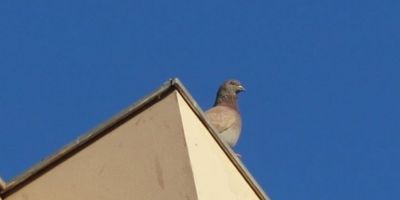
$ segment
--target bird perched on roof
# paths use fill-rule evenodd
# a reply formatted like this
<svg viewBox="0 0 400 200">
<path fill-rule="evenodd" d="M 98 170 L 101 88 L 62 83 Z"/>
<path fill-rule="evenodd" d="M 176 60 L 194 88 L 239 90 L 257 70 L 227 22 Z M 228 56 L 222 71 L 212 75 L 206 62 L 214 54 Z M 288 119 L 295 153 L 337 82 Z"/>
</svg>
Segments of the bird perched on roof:
<svg viewBox="0 0 400 200">
<path fill-rule="evenodd" d="M 235 80 L 226 80 L 220 87 L 217 93 L 216 99 L 213 107 L 205 112 L 206 116 L 211 124 L 218 132 L 218 134 L 223 141 L 227 143 L 230 147 L 234 147 L 237 142 L 241 132 L 242 123 L 237 101 L 239 93 L 246 90 L 243 86 L 239 81 Z"/>
</svg>

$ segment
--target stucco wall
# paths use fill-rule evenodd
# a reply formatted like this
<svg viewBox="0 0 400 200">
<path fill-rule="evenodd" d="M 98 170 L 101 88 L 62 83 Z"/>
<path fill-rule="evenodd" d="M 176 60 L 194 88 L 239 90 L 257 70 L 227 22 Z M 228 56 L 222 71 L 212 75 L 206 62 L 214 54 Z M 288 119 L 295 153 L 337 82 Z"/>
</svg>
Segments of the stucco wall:
<svg viewBox="0 0 400 200">
<path fill-rule="evenodd" d="M 219 145 L 180 94 L 175 90 L 167 96 L 126 121 L 108 133 L 40 175 L 6 193 L 4 200 L 123 200 L 198 200 L 256 200 L 260 199 L 246 180 Z"/>
<path fill-rule="evenodd" d="M 151 200 L 197 200 L 191 168 L 186 147 L 177 100 L 176 91 L 159 102 L 115 129 L 111 132 L 44 174 L 10 195 L 4 200 L 122 200 L 126 199 Z"/>
<path fill-rule="evenodd" d="M 190 157 L 191 165 L 192 166 L 199 200 L 259 200 L 259 198 L 233 164 L 222 150 L 206 128 L 192 111 L 185 101 L 181 96 L 178 96 L 179 105 L 184 127 L 185 135 L 186 140 Z"/>
</svg>

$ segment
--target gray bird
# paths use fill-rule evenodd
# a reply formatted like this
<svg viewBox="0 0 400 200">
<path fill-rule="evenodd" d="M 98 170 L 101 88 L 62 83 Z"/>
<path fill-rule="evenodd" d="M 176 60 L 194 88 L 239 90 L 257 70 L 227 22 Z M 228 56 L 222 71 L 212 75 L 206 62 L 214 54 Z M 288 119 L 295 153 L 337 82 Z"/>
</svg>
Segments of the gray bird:
<svg viewBox="0 0 400 200">
<path fill-rule="evenodd" d="M 211 124 L 218 132 L 221 139 L 225 142 L 231 147 L 234 147 L 237 142 L 241 132 L 242 123 L 237 101 L 239 93 L 246 90 L 243 86 L 239 81 L 235 80 L 228 80 L 223 83 L 220 87 L 217 93 L 216 99 L 213 107 L 205 112 L 206 116 Z"/>
</svg>

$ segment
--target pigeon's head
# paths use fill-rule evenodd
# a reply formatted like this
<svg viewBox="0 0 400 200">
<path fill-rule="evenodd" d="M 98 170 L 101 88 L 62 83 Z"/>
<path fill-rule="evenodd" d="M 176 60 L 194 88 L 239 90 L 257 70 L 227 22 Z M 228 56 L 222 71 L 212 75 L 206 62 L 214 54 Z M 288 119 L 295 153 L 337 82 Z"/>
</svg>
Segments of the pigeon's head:
<svg viewBox="0 0 400 200">
<path fill-rule="evenodd" d="M 245 91 L 245 90 L 242 84 L 237 80 L 228 80 L 224 82 L 219 89 L 218 93 L 225 95 L 235 95 L 240 93 L 241 92 Z"/>
<path fill-rule="evenodd" d="M 242 84 L 237 80 L 228 80 L 221 86 L 227 89 L 228 91 L 233 92 L 236 94 L 240 93 L 241 92 L 245 91 L 245 90 Z"/>
<path fill-rule="evenodd" d="M 216 100 L 214 105 L 227 105 L 236 109 L 237 109 L 237 94 L 239 94 L 241 92 L 245 91 L 245 89 L 244 87 L 239 81 L 235 80 L 231 79 L 233 80 L 228 80 L 223 83 L 220 87 L 218 91 Z"/>
</svg>

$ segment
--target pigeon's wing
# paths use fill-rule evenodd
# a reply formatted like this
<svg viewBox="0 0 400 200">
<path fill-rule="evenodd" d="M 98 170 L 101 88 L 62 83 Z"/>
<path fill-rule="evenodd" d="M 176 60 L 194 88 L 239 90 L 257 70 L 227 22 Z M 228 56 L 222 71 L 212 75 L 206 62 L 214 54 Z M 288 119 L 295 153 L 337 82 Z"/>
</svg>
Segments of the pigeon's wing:
<svg viewBox="0 0 400 200">
<path fill-rule="evenodd" d="M 205 112 L 209 122 L 213 125 L 212 126 L 216 128 L 219 133 L 221 133 L 233 126 L 237 121 L 238 113 L 234 110 L 228 107 L 224 106 L 216 106 Z"/>
</svg>

